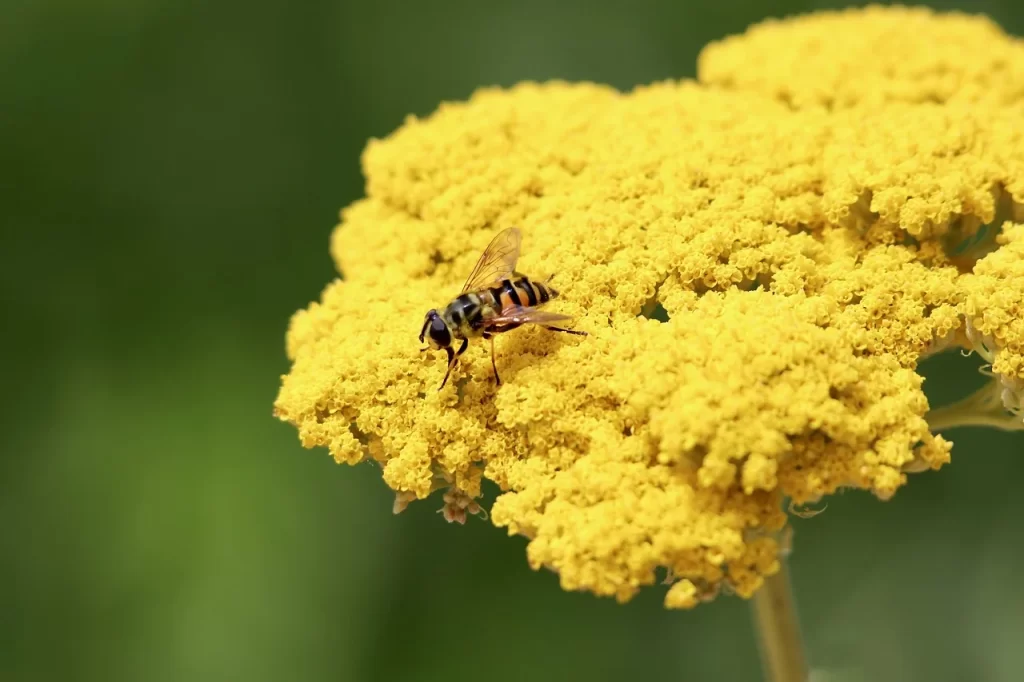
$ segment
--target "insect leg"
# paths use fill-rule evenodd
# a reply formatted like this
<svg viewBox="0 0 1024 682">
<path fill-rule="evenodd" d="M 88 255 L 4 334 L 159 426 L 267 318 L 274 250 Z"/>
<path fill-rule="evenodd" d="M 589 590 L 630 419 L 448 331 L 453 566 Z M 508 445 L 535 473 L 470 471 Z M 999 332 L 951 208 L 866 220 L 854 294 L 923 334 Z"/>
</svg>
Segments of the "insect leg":
<svg viewBox="0 0 1024 682">
<path fill-rule="evenodd" d="M 576 335 L 587 335 L 587 332 L 578 330 L 572 330 L 564 328 L 545 325 L 544 329 L 545 328 L 552 331 L 568 333 Z"/>
<path fill-rule="evenodd" d="M 447 353 L 448 359 L 448 367 L 442 383 L 438 390 L 440 392 L 444 387 L 449 377 L 451 371 L 457 362 L 457 358 L 453 350 L 449 347 L 445 347 L 444 349 Z"/>
<path fill-rule="evenodd" d="M 497 371 L 496 367 L 494 345 L 494 336 L 490 336 L 491 352 L 492 367 L 495 377 L 496 385 L 500 385 L 500 378 Z"/>
<path fill-rule="evenodd" d="M 452 370 L 458 363 L 458 357 L 465 352 L 468 346 L 468 339 L 463 339 L 462 343 L 458 351 L 453 351 L 450 346 L 444 348 L 448 357 L 448 367 L 443 381 L 440 388 L 437 390 L 441 391 L 446 383 Z"/>
</svg>

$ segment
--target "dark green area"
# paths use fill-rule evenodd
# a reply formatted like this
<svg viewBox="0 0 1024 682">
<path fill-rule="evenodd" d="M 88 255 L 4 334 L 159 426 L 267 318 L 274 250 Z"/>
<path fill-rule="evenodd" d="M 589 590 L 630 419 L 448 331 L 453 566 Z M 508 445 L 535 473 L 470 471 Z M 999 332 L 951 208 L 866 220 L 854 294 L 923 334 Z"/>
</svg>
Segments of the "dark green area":
<svg viewBox="0 0 1024 682">
<path fill-rule="evenodd" d="M 479 522 L 448 527 L 427 502 L 393 518 L 390 497 L 373 466 L 338 467 L 324 453 L 301 450 L 293 429 L 270 418 L 279 375 L 287 370 L 282 341 L 289 315 L 315 298 L 333 275 L 326 245 L 339 208 L 362 195 L 359 155 L 367 137 L 387 135 L 408 113 L 427 114 L 442 100 L 467 97 L 476 86 L 553 78 L 598 80 L 621 87 L 692 74 L 700 45 L 760 19 L 824 6 L 814 2 L 514 2 L 351 3 L 218 0 L 5 0 L 0 11 L 0 204 L 5 369 L 0 486 L 0 679 L 10 682 L 45 680 L 261 681 L 498 680 L 756 680 L 759 670 L 745 603 L 729 598 L 688 613 L 664 612 L 656 589 L 625 605 L 559 590 L 555 574 L 528 570 L 522 542 Z M 1024 595 L 1021 591 L 1024 455 L 1021 435 L 957 431 L 953 466 L 920 477 L 888 504 L 858 493 L 838 497 L 814 520 L 797 520 L 794 576 L 814 663 L 874 680 L 1019 680 L 1024 674 Z M 953 356 L 929 363 L 931 395 L 946 401 L 977 380 L 976 363 Z M 942 5 L 987 12 L 1012 32 L 1024 35 L 1024 4 L 993 1 Z"/>
</svg>

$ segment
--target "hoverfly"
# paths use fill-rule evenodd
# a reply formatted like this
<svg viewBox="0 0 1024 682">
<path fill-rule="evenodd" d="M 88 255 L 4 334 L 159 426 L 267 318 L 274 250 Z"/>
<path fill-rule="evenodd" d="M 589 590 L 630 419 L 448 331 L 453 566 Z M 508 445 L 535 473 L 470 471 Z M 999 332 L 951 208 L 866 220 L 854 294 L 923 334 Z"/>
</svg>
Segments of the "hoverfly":
<svg viewBox="0 0 1024 682">
<path fill-rule="evenodd" d="M 496 235 L 481 256 L 465 284 L 460 295 L 441 310 L 432 309 L 426 315 L 419 339 L 428 343 L 428 347 L 420 350 L 443 349 L 447 353 L 448 367 L 439 391 L 444 387 L 459 358 L 468 348 L 469 339 L 480 337 L 491 342 L 491 359 L 496 385 L 501 383 L 496 367 L 494 352 L 494 336 L 526 324 L 536 324 L 553 331 L 582 335 L 587 332 L 568 329 L 557 325 L 573 319 L 569 316 L 538 309 L 560 294 L 548 284 L 534 281 L 514 270 L 520 254 L 521 231 L 513 226 Z M 461 341 L 457 351 L 452 348 L 456 340 Z"/>
</svg>

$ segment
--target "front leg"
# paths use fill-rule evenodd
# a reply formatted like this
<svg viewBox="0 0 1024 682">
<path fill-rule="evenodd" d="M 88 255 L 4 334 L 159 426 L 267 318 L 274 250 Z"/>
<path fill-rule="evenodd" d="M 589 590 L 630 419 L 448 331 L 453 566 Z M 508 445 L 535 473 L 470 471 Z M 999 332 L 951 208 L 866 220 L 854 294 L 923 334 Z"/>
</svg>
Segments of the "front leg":
<svg viewBox="0 0 1024 682">
<path fill-rule="evenodd" d="M 439 393 L 446 384 L 453 368 L 457 363 L 457 356 L 449 345 L 443 348 L 447 352 L 448 362 L 447 370 L 441 385 L 438 390 Z"/>
<path fill-rule="evenodd" d="M 458 364 L 458 357 L 462 355 L 466 350 L 468 346 L 468 339 L 463 339 L 460 347 L 457 351 L 453 351 L 450 346 L 444 348 L 448 357 L 448 367 L 443 381 L 438 391 L 440 391 L 445 385 L 453 368 Z"/>
</svg>

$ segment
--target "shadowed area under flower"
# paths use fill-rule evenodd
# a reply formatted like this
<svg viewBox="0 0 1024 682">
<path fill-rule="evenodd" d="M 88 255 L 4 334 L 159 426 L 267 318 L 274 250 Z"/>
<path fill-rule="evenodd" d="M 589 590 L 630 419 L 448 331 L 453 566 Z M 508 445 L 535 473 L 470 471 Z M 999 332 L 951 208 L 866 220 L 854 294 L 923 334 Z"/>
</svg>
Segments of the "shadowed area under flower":
<svg viewBox="0 0 1024 682">
<path fill-rule="evenodd" d="M 479 91 L 468 103 L 445 104 L 427 120 L 410 119 L 387 140 L 370 142 L 363 158 L 368 197 L 344 209 L 330 249 L 343 277 L 329 285 L 319 302 L 293 316 L 287 343 L 292 366 L 275 404 L 275 414 L 297 427 L 304 446 L 326 446 L 339 462 L 377 461 L 399 504 L 447 489 L 446 505 L 472 510 L 484 477 L 501 487 L 489 519 L 529 540 L 528 561 L 558 571 L 563 587 L 626 599 L 668 574 L 668 607 L 690 607 L 726 589 L 748 597 L 778 568 L 776 536 L 786 525 L 785 498 L 810 503 L 843 487 L 863 488 L 886 500 L 914 473 L 948 463 L 951 444 L 930 431 L 918 361 L 950 347 L 991 354 L 1008 428 L 1020 421 L 1024 342 L 1019 227 L 1002 226 L 1003 219 L 1024 219 L 1024 50 L 986 20 L 914 10 L 867 10 L 770 22 L 708 48 L 700 60 L 700 81 L 664 82 L 623 94 L 602 85 L 549 83 Z M 525 234 L 519 271 L 547 278 L 563 293 L 550 309 L 576 316 L 584 338 L 523 329 L 497 339 L 500 388 L 491 379 L 487 345 L 475 343 L 445 389 L 435 392 L 445 368 L 439 356 L 418 353 L 417 335 L 425 311 L 451 298 L 492 235 L 514 224 Z M 915 41 L 858 63 L 830 40 L 848 30 L 869 45 L 886 39 L 896 21 L 912 21 Z M 999 64 L 1000 80 L 978 65 L 932 61 L 931 46 L 950 39 L 972 44 L 980 31 L 987 42 L 977 64 Z M 977 263 L 959 248 L 974 238 L 984 240 Z M 862 91 L 859 82 L 886 84 Z"/>
</svg>

